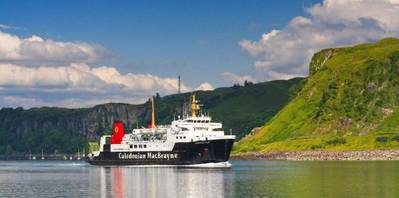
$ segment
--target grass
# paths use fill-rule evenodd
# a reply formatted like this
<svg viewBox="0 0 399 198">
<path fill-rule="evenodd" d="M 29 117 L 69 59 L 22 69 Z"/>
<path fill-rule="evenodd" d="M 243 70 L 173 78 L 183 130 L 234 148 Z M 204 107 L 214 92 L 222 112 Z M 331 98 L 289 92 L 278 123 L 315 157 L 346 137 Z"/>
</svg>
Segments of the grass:
<svg viewBox="0 0 399 198">
<path fill-rule="evenodd" d="M 370 134 L 365 136 L 349 136 L 345 137 L 329 136 L 322 136 L 311 138 L 293 139 L 282 141 L 278 141 L 266 144 L 260 146 L 254 145 L 249 146 L 248 144 L 245 145 L 235 146 L 233 152 L 235 154 L 241 154 L 249 152 L 261 152 L 284 151 L 299 151 L 316 150 L 339 151 L 367 150 L 382 150 L 399 149 L 399 133 L 395 134 L 382 136 L 374 134 Z M 383 141 L 381 141 L 381 137 L 385 137 Z"/>
<path fill-rule="evenodd" d="M 399 148 L 397 138 L 399 130 L 399 39 L 388 38 L 373 44 L 364 44 L 346 48 L 327 49 L 315 54 L 310 65 L 310 75 L 303 87 L 294 99 L 288 104 L 255 135 L 243 139 L 234 146 L 233 153 L 241 153 L 257 151 L 265 152 L 277 150 L 310 150 L 314 149 L 333 150 L 354 150 L 387 149 Z"/>
</svg>

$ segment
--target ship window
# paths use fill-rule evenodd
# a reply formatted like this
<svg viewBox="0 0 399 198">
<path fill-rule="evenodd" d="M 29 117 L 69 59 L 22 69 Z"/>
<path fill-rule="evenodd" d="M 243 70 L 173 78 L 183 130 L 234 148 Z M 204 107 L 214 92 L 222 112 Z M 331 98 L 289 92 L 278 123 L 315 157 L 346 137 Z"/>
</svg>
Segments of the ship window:
<svg viewBox="0 0 399 198">
<path fill-rule="evenodd" d="M 178 139 L 178 136 L 176 136 L 176 139 Z"/>
<path fill-rule="evenodd" d="M 137 148 L 137 145 L 134 145 L 134 148 Z"/>
<path fill-rule="evenodd" d="M 130 148 L 133 148 L 133 145 L 130 145 Z"/>
<path fill-rule="evenodd" d="M 186 139 L 186 136 L 183 136 L 184 139 Z"/>
<path fill-rule="evenodd" d="M 139 145 L 139 148 L 142 148 L 142 145 Z"/>
<path fill-rule="evenodd" d="M 146 148 L 146 145 L 143 145 L 144 148 Z"/>
</svg>

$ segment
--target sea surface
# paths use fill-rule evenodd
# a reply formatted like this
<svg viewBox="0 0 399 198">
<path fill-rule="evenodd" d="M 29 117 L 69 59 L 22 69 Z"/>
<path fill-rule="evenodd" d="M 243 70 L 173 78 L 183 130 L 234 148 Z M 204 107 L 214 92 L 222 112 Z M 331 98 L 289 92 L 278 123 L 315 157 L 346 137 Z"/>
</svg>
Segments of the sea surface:
<svg viewBox="0 0 399 198">
<path fill-rule="evenodd" d="M 157 197 L 210 197 L 214 198 L 219 197 L 399 197 L 399 162 L 386 161 L 378 162 L 305 162 L 283 161 L 231 161 L 232 168 L 187 168 L 165 167 L 99 167 L 76 161 L 0 161 L 0 197 L 140 197 L 148 198 Z"/>
</svg>

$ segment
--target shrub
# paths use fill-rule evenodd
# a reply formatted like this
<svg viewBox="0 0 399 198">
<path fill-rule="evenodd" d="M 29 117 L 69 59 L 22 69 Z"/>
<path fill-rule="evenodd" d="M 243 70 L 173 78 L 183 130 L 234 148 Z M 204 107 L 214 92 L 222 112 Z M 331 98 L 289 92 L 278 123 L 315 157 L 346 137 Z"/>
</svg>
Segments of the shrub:
<svg viewBox="0 0 399 198">
<path fill-rule="evenodd" d="M 345 144 L 346 142 L 345 138 L 341 137 L 335 137 L 337 138 L 333 138 L 325 141 L 326 144 L 329 145 L 333 145 L 333 146 L 341 144 Z"/>
<path fill-rule="evenodd" d="M 386 136 L 377 136 L 376 139 L 377 142 L 388 142 L 389 140 L 390 139 Z"/>
<path fill-rule="evenodd" d="M 392 138 L 393 141 L 399 142 L 399 135 L 394 135 Z"/>
<path fill-rule="evenodd" d="M 311 148 L 311 150 L 315 150 L 324 148 L 324 146 L 322 145 L 313 145 L 309 148 Z"/>
</svg>

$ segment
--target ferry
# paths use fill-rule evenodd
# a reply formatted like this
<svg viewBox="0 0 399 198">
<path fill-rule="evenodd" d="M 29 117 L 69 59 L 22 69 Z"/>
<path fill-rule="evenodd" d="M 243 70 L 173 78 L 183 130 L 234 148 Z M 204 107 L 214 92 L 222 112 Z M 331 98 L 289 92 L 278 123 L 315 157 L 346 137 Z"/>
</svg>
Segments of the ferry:
<svg viewBox="0 0 399 198">
<path fill-rule="evenodd" d="M 213 122 L 211 117 L 200 113 L 201 106 L 198 102 L 195 94 L 190 96 L 190 104 L 187 112 L 170 123 L 170 125 L 160 126 L 156 126 L 155 122 L 154 103 L 154 99 L 151 97 L 152 111 L 150 125 L 146 128 L 133 129 L 131 133 L 125 133 L 122 121 L 114 121 L 113 135 L 104 135 L 100 139 L 99 151 L 92 152 L 87 156 L 86 161 L 93 165 L 152 165 L 185 166 L 211 165 L 220 166 L 229 166 L 228 162 L 231 150 L 235 139 L 234 135 L 226 135 L 222 129 L 222 123 L 217 122 Z"/>
</svg>

